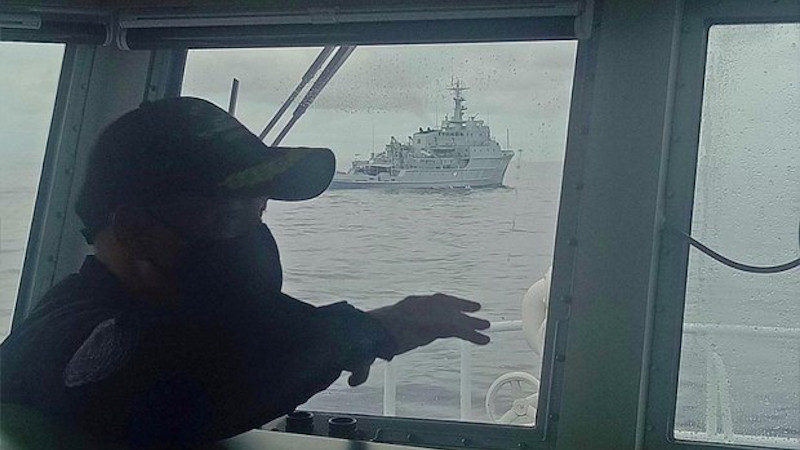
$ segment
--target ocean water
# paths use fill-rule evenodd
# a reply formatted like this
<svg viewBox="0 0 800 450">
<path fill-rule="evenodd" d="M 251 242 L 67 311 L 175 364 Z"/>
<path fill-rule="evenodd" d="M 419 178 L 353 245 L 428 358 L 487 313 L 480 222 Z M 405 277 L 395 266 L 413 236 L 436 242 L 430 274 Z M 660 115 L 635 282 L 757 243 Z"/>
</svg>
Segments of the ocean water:
<svg viewBox="0 0 800 450">
<path fill-rule="evenodd" d="M 403 191 L 377 190 L 331 191 L 311 201 L 294 203 L 270 202 L 264 217 L 279 243 L 285 274 L 285 291 L 317 306 L 345 299 L 365 310 L 397 302 L 406 295 L 444 292 L 480 301 L 483 306 L 480 315 L 493 321 L 520 320 L 522 296 L 530 285 L 542 277 L 551 264 L 561 176 L 561 162 L 512 162 L 503 187 L 491 189 Z M 800 438 L 800 352 L 795 339 L 728 338 L 712 343 L 728 366 L 732 396 L 732 417 L 736 433 Z M 459 344 L 453 340 L 443 340 L 396 358 L 397 416 L 454 419 L 459 418 Z M 37 176 L 34 170 L 26 181 L 16 176 L 17 186 L 6 179 L 0 192 L 2 218 L 0 276 L 0 320 L 4 337 L 10 320 L 35 192 L 31 178 Z M 492 343 L 484 347 L 473 346 L 472 408 L 471 421 L 489 421 L 483 405 L 488 387 L 498 376 L 518 370 L 539 376 L 540 361 L 518 330 L 492 335 Z M 791 325 L 800 314 L 796 302 L 780 303 L 780 321 L 770 311 L 768 298 L 762 298 L 758 309 L 741 293 L 749 284 L 728 287 L 712 283 L 712 287 L 694 286 L 690 296 L 707 298 L 707 304 L 728 305 L 723 315 L 712 320 L 740 324 Z M 345 376 L 303 406 L 308 409 L 381 415 L 385 363 L 377 362 L 366 384 L 353 389 L 347 386 Z M 705 354 L 695 338 L 686 337 L 677 421 L 680 429 L 699 431 L 705 427 Z M 791 273 L 768 286 L 776 298 L 784 298 L 798 285 Z M 703 310 L 690 310 L 688 320 L 699 323 L 710 318 Z M 732 307 L 724 301 L 731 297 L 743 298 Z M 499 402 L 511 400 L 504 394 Z"/>
<path fill-rule="evenodd" d="M 493 321 L 521 320 L 521 300 L 528 287 L 543 276 L 551 264 L 561 176 L 561 163 L 528 163 L 518 170 L 514 165 L 506 178 L 507 187 L 493 189 L 396 191 L 386 190 L 335 190 L 307 203 L 269 203 L 265 216 L 281 248 L 285 274 L 285 290 L 299 298 L 319 304 L 345 299 L 362 308 L 369 309 L 393 303 L 407 295 L 444 292 L 482 302 L 481 316 Z M 397 415 L 422 417 L 459 418 L 459 343 L 445 340 L 397 358 Z M 471 346 L 473 361 L 473 419 L 486 420 L 483 404 L 486 391 L 495 378 L 510 371 L 524 371 L 539 376 L 539 360 L 519 331 L 494 334 L 492 343 L 485 347 Z M 377 365 L 367 384 L 352 390 L 343 380 L 311 400 L 309 408 L 377 414 L 382 412 L 383 367 Z"/>
</svg>

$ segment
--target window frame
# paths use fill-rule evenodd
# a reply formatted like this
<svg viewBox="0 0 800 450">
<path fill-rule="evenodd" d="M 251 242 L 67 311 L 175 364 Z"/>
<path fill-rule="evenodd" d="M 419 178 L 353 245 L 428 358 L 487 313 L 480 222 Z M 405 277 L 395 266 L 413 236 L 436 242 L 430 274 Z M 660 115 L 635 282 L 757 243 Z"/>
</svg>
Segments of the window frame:
<svg viewBox="0 0 800 450">
<path fill-rule="evenodd" d="M 436 4 L 413 1 L 400 6 L 396 2 L 376 1 L 370 6 L 348 1 L 337 1 L 333 7 L 327 2 L 321 5 L 310 4 L 304 7 L 278 9 L 267 7 L 257 10 L 234 9 L 226 12 L 204 9 L 172 14 L 149 10 L 125 12 L 120 16 L 117 40 L 123 48 L 212 48 L 347 45 L 373 45 L 427 43 L 453 43 L 547 39 L 568 39 L 589 34 L 586 22 L 592 18 L 592 2 L 584 0 L 562 0 L 554 2 L 537 2 L 506 0 L 487 6 L 481 2 L 456 2 L 450 0 Z"/>
<path fill-rule="evenodd" d="M 138 50 L 129 50 L 126 30 L 121 30 L 118 23 L 107 23 L 104 44 L 115 44 L 120 48 L 102 46 L 97 35 L 89 39 L 56 33 L 38 33 L 33 29 L 3 35 L 10 40 L 40 42 L 67 42 L 66 55 L 62 69 L 29 240 L 31 246 L 25 257 L 13 325 L 18 323 L 32 311 L 41 295 L 57 281 L 77 269 L 87 249 L 79 232 L 81 227 L 71 208 L 85 169 L 86 153 L 102 127 L 120 113 L 138 105 L 139 101 L 179 95 L 187 49 L 208 47 L 208 45 L 158 45 L 157 41 Z M 374 420 L 376 430 L 404 434 L 416 446 L 431 446 L 454 445 L 467 448 L 553 448 L 561 395 L 566 329 L 568 321 L 576 251 L 573 237 L 581 192 L 582 152 L 568 150 L 575 145 L 569 143 L 564 163 L 554 252 L 551 297 L 557 299 L 549 306 L 537 423 L 535 428 L 465 422 L 373 416 L 362 418 L 362 425 Z M 388 41 L 379 39 L 383 29 L 399 30 L 398 21 L 379 22 L 356 25 L 362 32 L 359 42 L 371 39 L 371 44 L 394 43 L 431 43 L 531 41 L 557 39 L 586 39 L 595 25 L 592 3 L 570 2 L 565 14 L 552 14 L 551 4 L 544 2 L 527 8 L 548 11 L 542 14 L 532 12 L 521 21 L 513 16 L 458 19 L 464 24 L 491 26 L 459 27 L 449 26 L 441 39 L 424 32 L 445 21 L 441 17 L 428 21 L 406 21 L 401 23 L 407 30 Z M 581 92 L 580 84 L 591 85 L 592 52 L 579 43 L 572 92 Z M 573 135 L 575 116 L 585 119 L 589 111 L 584 106 L 580 112 L 570 111 L 569 134 Z M 296 43 L 290 34 L 265 42 L 270 46 Z M 325 43 L 337 43 L 336 27 L 330 27 Z M 573 94 L 571 108 L 586 101 L 582 96 Z M 505 19 L 516 26 L 505 29 L 499 27 Z M 252 45 L 265 45 L 264 40 L 256 36 Z M 565 35 L 564 18 L 571 22 Z M 562 30 L 555 37 L 546 30 Z"/>
<path fill-rule="evenodd" d="M 662 199 L 660 244 L 657 269 L 656 290 L 652 319 L 651 353 L 647 395 L 645 443 L 647 448 L 659 450 L 664 449 L 709 450 L 723 448 L 745 449 L 770 445 L 770 438 L 756 439 L 744 445 L 713 442 L 688 441 L 675 438 L 674 431 L 683 329 L 690 248 L 686 242 L 672 233 L 665 232 L 666 223 L 685 231 L 691 229 L 694 201 L 709 30 L 713 25 L 760 23 L 800 23 L 800 3 L 782 0 L 759 4 L 758 12 L 754 12 L 751 2 L 744 0 L 725 0 L 718 2 L 708 2 L 701 0 L 686 0 L 682 16 L 679 56 L 671 128 L 671 134 L 665 186 Z"/>
<path fill-rule="evenodd" d="M 563 358 L 573 279 L 575 252 L 573 236 L 581 193 L 581 179 L 583 153 L 571 149 L 568 143 L 565 155 L 561 187 L 561 201 L 557 221 L 550 298 L 560 300 L 549 303 L 540 390 L 536 427 L 529 427 L 450 420 L 410 418 L 313 411 L 318 430 L 326 429 L 324 423 L 330 417 L 345 415 L 358 418 L 360 430 L 377 442 L 412 445 L 422 447 L 454 446 L 481 449 L 528 448 L 554 448 L 563 373 Z M 173 43 L 148 42 L 148 46 L 186 50 L 212 48 L 216 49 L 254 47 L 297 47 L 315 44 L 338 45 L 351 42 L 340 42 L 336 33 L 328 35 L 323 33 L 315 36 L 315 41 L 294 42 L 284 35 L 279 40 L 255 38 L 248 43 L 240 40 L 219 42 L 209 46 L 208 41 L 194 42 L 190 41 L 176 47 Z M 408 38 L 390 41 L 396 44 L 492 42 L 528 42 L 552 40 L 548 35 L 532 39 L 527 32 L 517 35 L 505 34 L 499 39 L 491 39 L 491 34 L 466 34 L 463 39 L 458 39 L 458 34 L 448 34 L 443 40 L 431 40 L 426 33 L 412 33 L 407 36 L 420 36 L 419 40 Z M 590 11 L 588 16 L 575 17 L 575 28 L 571 39 L 578 41 L 573 82 L 572 108 L 576 101 L 585 101 L 579 94 L 576 98 L 579 75 L 584 85 L 591 84 L 591 77 L 586 74 L 594 63 L 590 48 L 582 48 L 581 38 L 576 34 L 591 25 L 585 22 L 592 19 Z M 376 24 L 356 42 L 363 45 L 381 45 L 387 42 L 378 38 L 383 26 L 395 30 L 396 24 L 388 21 Z M 433 28 L 424 22 L 404 22 L 403 26 L 421 30 Z M 277 420 L 265 425 L 265 430 L 284 430 L 283 420 Z M 572 133 L 574 113 L 570 111 L 568 136 Z M 549 18 L 531 17 L 531 23 L 536 24 Z M 495 24 L 498 19 L 488 18 L 485 22 Z M 373 41 L 363 44 L 371 36 L 375 37 Z"/>
<path fill-rule="evenodd" d="M 86 95 L 86 88 L 80 88 L 88 83 L 91 71 L 92 48 L 83 45 L 67 44 L 65 50 L 57 87 L 53 113 L 48 136 L 20 278 L 11 329 L 21 323 L 35 307 L 36 301 L 53 283 L 58 242 L 66 219 L 65 206 L 74 174 L 75 155 L 74 148 L 77 144 L 81 124 L 82 108 Z"/>
<path fill-rule="evenodd" d="M 113 48 L 77 43 L 67 43 L 58 83 L 53 114 L 47 141 L 43 162 L 12 321 L 12 330 L 27 317 L 47 290 L 64 277 L 77 271 L 88 248 L 80 232 L 82 226 L 72 207 L 84 174 L 87 153 L 102 128 L 121 113 L 137 106 L 143 101 L 178 95 L 186 51 L 172 50 L 125 52 Z M 107 94 L 128 81 L 132 89 L 127 96 L 118 96 L 107 99 Z"/>
<path fill-rule="evenodd" d="M 63 192 L 75 187 L 76 179 L 58 160 L 60 152 L 65 158 L 71 152 L 82 151 L 96 134 L 100 121 L 111 119 L 115 111 L 136 106 L 132 99 L 110 99 L 114 107 L 89 106 L 86 113 L 102 115 L 86 119 L 77 108 L 86 106 L 81 79 L 88 83 L 89 96 L 98 88 L 91 76 L 108 64 L 109 55 L 94 60 L 100 45 L 79 45 L 81 40 L 77 38 L 67 46 L 45 158 L 45 167 L 52 175 L 43 173 L 35 209 L 30 241 L 35 230 L 43 241 L 37 244 L 47 249 L 26 255 L 22 278 L 30 277 L 28 289 L 43 293 L 58 274 L 67 270 L 71 263 L 61 262 L 77 255 L 67 254 L 76 244 L 61 241 L 80 239 L 74 222 L 57 215 L 66 211 L 70 198 Z M 667 173 L 658 209 L 670 222 L 688 229 L 691 223 L 706 47 L 692 48 L 691 43 L 704 43 L 710 24 L 797 21 L 800 17 L 796 1 L 759 2 L 757 13 L 750 1 L 726 0 L 712 3 L 699 0 L 686 0 L 686 7 L 681 11 L 682 27 L 674 105 L 665 126 L 669 156 L 664 163 Z M 543 369 L 543 386 L 548 385 L 544 377 L 551 377 L 547 409 L 538 409 L 546 418 L 540 432 L 523 436 L 527 448 L 553 448 L 564 380 L 563 364 L 557 364 L 556 355 L 565 356 L 566 335 L 578 244 L 577 235 L 585 156 L 583 151 L 589 138 L 598 134 L 591 127 L 592 91 L 597 45 L 594 39 L 579 43 L 575 72 L 555 247 L 552 297 L 545 350 L 550 370 Z M 646 339 L 640 405 L 644 444 L 652 449 L 681 448 L 704 449 L 735 448 L 727 444 L 678 441 L 672 438 L 681 340 L 688 248 L 665 235 L 655 237 L 654 248 L 657 254 L 651 285 L 655 285 L 656 293 L 648 306 Z M 179 47 L 172 53 L 159 50 L 151 52 L 145 93 L 138 92 L 131 97 L 154 98 L 177 95 L 175 80 L 180 80 L 183 64 L 174 64 L 187 47 Z M 590 423 L 573 412 L 562 424 L 574 441 L 591 435 L 597 445 L 614 440 L 595 431 L 598 425 L 617 425 L 614 420 L 603 418 Z M 432 425 L 434 431 L 451 434 L 459 426 L 481 426 L 459 422 L 414 423 L 417 419 L 394 419 L 408 422 L 409 427 Z M 61 42 L 57 36 L 38 36 L 25 31 L 14 40 Z M 576 19 L 576 38 L 586 39 L 592 20 L 581 20 L 580 14 Z M 20 292 L 17 308 L 25 311 L 33 306 L 34 294 Z M 138 81 L 145 64 L 138 64 L 134 75 L 120 71 L 122 78 Z M 577 393 L 565 402 L 575 408 L 577 400 L 587 399 L 587 393 Z M 50 274 L 36 272 L 37 265 L 58 265 Z M 67 72 L 66 56 L 72 50 L 79 56 Z M 583 285 L 596 282 L 596 276 L 583 275 Z M 111 39 L 115 30 L 107 30 L 106 42 L 125 43 Z M 77 136 L 64 138 L 65 127 L 72 129 Z M 619 7 L 620 2 L 606 1 L 604 6 Z M 608 230 L 601 225 L 601 237 L 609 237 Z M 577 308 L 586 300 L 577 297 L 574 303 Z M 62 87 L 68 72 L 70 79 L 68 87 Z M 631 281 L 619 276 L 611 281 Z M 609 431 L 626 432 L 619 426 Z M 84 119 L 97 122 L 85 126 Z M 588 191 L 597 187 L 587 183 Z M 99 42 L 94 34 L 90 42 Z"/>
</svg>

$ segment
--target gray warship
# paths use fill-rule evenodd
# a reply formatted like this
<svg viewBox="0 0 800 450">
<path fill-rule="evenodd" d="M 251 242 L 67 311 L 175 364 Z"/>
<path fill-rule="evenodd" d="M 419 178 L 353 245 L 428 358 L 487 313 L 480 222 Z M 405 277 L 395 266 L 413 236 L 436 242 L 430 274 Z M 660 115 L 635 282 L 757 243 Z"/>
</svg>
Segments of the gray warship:
<svg viewBox="0 0 800 450">
<path fill-rule="evenodd" d="M 438 129 L 419 129 L 405 144 L 392 137 L 383 151 L 363 160 L 355 159 L 347 172 L 336 172 L 329 189 L 386 188 L 408 189 L 413 188 L 468 188 L 501 186 L 508 165 L 514 154 L 513 150 L 503 150 L 500 145 L 490 134 L 490 128 L 474 116 L 465 117 L 465 99 L 462 94 L 468 88 L 459 81 L 455 81 L 447 89 L 453 92 L 454 109 L 451 117 L 446 116 Z"/>
</svg>

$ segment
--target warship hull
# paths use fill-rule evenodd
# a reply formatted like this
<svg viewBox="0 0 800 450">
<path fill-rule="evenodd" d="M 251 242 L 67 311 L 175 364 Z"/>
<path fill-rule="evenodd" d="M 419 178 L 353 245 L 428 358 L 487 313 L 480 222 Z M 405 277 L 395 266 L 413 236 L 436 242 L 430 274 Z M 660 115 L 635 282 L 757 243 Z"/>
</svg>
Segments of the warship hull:
<svg viewBox="0 0 800 450">
<path fill-rule="evenodd" d="M 418 129 L 404 144 L 392 136 L 384 151 L 377 154 L 373 152 L 367 160 L 354 160 L 348 172 L 336 172 L 329 189 L 387 188 L 400 189 L 467 188 L 501 186 L 507 168 L 514 154 L 512 150 L 504 150 L 491 135 L 489 127 L 474 115 L 467 117 L 463 114 L 466 109 L 462 92 L 468 88 L 456 80 L 447 90 L 453 91 L 454 110 L 451 117 L 445 116 L 439 128 Z"/>
<path fill-rule="evenodd" d="M 493 187 L 502 185 L 504 176 L 513 153 L 509 151 L 499 158 L 473 158 L 467 166 L 462 168 L 420 169 L 412 168 L 380 173 L 373 176 L 362 173 L 348 173 L 336 172 L 329 189 L 355 189 L 378 188 L 405 189 L 466 188 Z"/>
</svg>

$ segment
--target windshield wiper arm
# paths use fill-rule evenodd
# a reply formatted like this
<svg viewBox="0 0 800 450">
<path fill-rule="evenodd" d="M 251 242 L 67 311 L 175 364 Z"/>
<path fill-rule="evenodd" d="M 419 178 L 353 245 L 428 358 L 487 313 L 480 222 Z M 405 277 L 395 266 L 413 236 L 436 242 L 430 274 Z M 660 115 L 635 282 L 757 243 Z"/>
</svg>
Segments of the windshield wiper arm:
<svg viewBox="0 0 800 450">
<path fill-rule="evenodd" d="M 293 112 L 292 117 L 270 146 L 277 146 L 283 139 L 293 126 L 305 112 L 347 59 L 357 46 L 341 46 L 333 56 L 328 64 L 323 70 L 319 77 L 308 91 L 303 99 Z"/>
<path fill-rule="evenodd" d="M 264 128 L 258 136 L 263 141 L 267 135 L 299 94 L 305 87 L 316 75 L 320 68 L 328 58 L 330 54 L 334 51 L 335 46 L 325 46 L 306 71 L 298 85 Z"/>
</svg>

